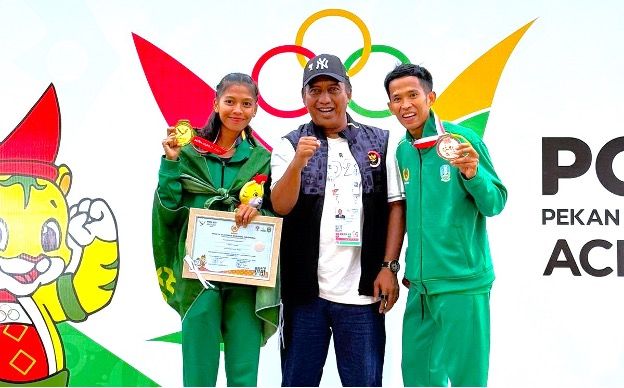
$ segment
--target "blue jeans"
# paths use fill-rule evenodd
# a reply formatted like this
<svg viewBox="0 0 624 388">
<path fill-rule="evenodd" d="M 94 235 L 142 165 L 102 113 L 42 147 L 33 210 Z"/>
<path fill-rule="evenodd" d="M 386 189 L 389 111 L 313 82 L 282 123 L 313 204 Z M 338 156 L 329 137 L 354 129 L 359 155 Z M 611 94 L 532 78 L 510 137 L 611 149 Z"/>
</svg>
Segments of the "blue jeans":
<svg viewBox="0 0 624 388">
<path fill-rule="evenodd" d="M 378 312 L 379 304 L 361 305 L 351 305 L 336 303 L 319 298 L 305 305 L 284 305 L 284 332 L 285 348 L 281 351 L 282 374 L 282 386 L 319 386 L 328 351 L 330 339 L 333 333 L 338 372 L 343 386 L 381 386 L 386 336 L 385 332 L 384 315 Z"/>
</svg>

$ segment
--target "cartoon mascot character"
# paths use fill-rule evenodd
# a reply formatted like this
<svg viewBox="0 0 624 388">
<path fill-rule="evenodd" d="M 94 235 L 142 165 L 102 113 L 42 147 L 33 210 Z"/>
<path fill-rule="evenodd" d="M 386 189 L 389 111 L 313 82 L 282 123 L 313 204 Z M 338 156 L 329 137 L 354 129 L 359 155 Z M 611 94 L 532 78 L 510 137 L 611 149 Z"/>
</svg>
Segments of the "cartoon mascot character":
<svg viewBox="0 0 624 388">
<path fill-rule="evenodd" d="M 239 198 L 242 204 L 246 204 L 259 210 L 263 202 L 264 190 L 264 184 L 268 179 L 267 175 L 263 174 L 257 174 L 253 179 L 245 184 L 241 189 L 239 194 Z"/>
<path fill-rule="evenodd" d="M 0 384 L 63 386 L 68 384 L 69 372 L 66 368 L 63 346 L 56 324 L 65 321 L 79 322 L 106 306 L 111 300 L 117 281 L 119 257 L 116 221 L 108 205 L 101 199 L 83 199 L 69 208 L 66 198 L 71 184 L 71 173 L 66 165 L 54 165 L 60 142 L 60 115 L 54 86 L 50 85 L 34 107 L 0 145 Z"/>
</svg>

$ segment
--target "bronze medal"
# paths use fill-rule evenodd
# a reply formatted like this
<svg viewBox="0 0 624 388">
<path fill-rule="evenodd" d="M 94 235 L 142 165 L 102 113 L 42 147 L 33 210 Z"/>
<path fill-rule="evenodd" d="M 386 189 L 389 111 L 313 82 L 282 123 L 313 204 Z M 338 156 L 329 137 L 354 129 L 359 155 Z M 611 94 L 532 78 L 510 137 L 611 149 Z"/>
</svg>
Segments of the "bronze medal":
<svg viewBox="0 0 624 388">
<path fill-rule="evenodd" d="M 459 157 L 459 155 L 456 148 L 460 145 L 460 141 L 451 134 L 448 133 L 439 137 L 436 144 L 436 150 L 439 156 L 444 159 L 450 161 Z"/>
</svg>

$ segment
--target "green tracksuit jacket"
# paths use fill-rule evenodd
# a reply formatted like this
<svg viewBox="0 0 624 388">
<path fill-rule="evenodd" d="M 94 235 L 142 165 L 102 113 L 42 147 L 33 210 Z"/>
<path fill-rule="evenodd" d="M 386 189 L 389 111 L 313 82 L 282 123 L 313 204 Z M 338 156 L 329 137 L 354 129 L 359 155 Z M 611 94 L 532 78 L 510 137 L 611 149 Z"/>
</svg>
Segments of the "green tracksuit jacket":
<svg viewBox="0 0 624 388">
<path fill-rule="evenodd" d="M 494 275 L 486 228 L 486 217 L 496 215 L 502 211 L 506 202 L 507 192 L 493 168 L 487 148 L 479 136 L 470 129 L 444 122 L 445 131 L 465 136 L 480 156 L 477 174 L 470 180 L 465 179 L 457 168 L 438 156 L 435 147 L 419 150 L 412 146 L 413 137 L 408 132 L 398 145 L 396 155 L 406 194 L 406 217 L 408 241 L 405 276 L 420 293 L 433 294 L 483 289 L 490 286 L 494 279 Z M 434 116 L 430 114 L 423 131 L 423 137 L 436 135 Z"/>
<path fill-rule="evenodd" d="M 268 175 L 270 167 L 270 152 L 261 146 L 255 147 L 247 141 L 243 141 L 227 164 L 223 164 L 219 158 L 213 155 L 201 156 L 189 145 L 183 146 L 178 161 L 168 161 L 163 156 L 159 173 L 159 182 L 154 198 L 152 217 L 152 238 L 154 258 L 160 287 L 164 299 L 183 317 L 200 293 L 204 291 L 200 282 L 194 279 L 186 279 L 181 276 L 182 262 L 185 255 L 185 245 L 189 212 L 189 208 L 209 208 L 215 210 L 233 211 L 238 204 L 239 192 L 242 186 L 259 173 Z M 275 288 L 257 287 L 256 298 L 256 315 L 262 320 L 263 336 L 262 344 L 276 331 L 279 313 L 280 287 L 278 278 Z M 264 215 L 274 215 L 264 206 L 259 212 Z M 265 200 L 269 199 L 268 182 L 265 186 Z"/>
</svg>

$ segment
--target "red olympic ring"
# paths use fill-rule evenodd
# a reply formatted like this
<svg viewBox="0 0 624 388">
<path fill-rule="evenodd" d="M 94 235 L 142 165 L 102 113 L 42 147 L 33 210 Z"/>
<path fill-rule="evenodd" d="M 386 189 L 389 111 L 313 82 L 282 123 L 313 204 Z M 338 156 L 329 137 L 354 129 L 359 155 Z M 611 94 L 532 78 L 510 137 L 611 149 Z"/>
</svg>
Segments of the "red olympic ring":
<svg viewBox="0 0 624 388">
<path fill-rule="evenodd" d="M 251 77 L 258 85 L 259 81 L 259 73 L 264 64 L 271 58 L 276 55 L 290 52 L 304 55 L 311 59 L 316 55 L 311 51 L 303 47 L 296 45 L 283 45 L 274 48 L 266 52 L 259 58 L 252 71 Z M 274 116 L 284 118 L 294 118 L 302 116 L 307 113 L 307 108 L 305 107 L 295 110 L 281 110 L 273 107 L 266 102 L 262 96 L 261 91 L 258 96 L 258 105 L 264 109 L 265 111 Z"/>
</svg>

